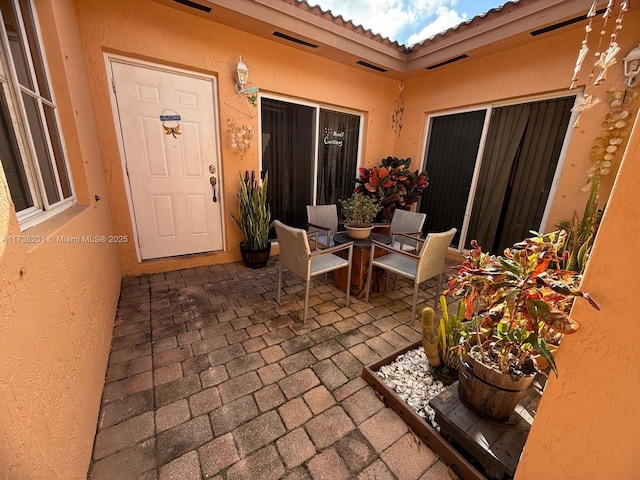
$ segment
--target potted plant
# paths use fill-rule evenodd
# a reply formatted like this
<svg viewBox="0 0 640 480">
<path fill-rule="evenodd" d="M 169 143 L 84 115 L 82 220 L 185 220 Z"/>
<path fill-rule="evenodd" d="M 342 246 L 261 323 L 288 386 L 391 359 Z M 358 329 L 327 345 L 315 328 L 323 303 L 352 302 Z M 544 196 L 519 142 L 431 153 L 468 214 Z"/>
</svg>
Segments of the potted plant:
<svg viewBox="0 0 640 480">
<path fill-rule="evenodd" d="M 268 239 L 269 230 L 272 226 L 270 208 L 267 201 L 268 172 L 261 185 L 258 185 L 254 170 L 250 174 L 245 170 L 245 175 L 239 174 L 240 184 L 238 195 L 239 204 L 237 217 L 231 214 L 231 216 L 242 232 L 244 238 L 240 245 L 241 254 L 245 265 L 251 268 L 261 268 L 267 265 L 270 253 L 271 245 Z"/>
<path fill-rule="evenodd" d="M 412 205 L 417 202 L 428 185 L 428 176 L 426 171 L 420 172 L 416 170 L 412 173 L 410 169 L 411 158 L 401 159 L 389 156 L 381 161 L 381 165 L 370 168 L 359 168 L 359 176 L 355 192 L 364 194 L 378 200 L 382 208 L 382 218 L 387 221 L 391 221 L 394 211 L 398 208 L 410 211 Z"/>
<path fill-rule="evenodd" d="M 432 372 L 433 376 L 447 386 L 457 381 L 460 362 L 460 354 L 458 350 L 463 333 L 466 329 L 466 322 L 464 322 L 464 303 L 459 300 L 457 312 L 453 316 L 449 314 L 446 298 L 441 295 L 440 300 L 442 315 L 436 330 L 434 323 L 435 313 L 433 308 L 429 307 L 424 308 L 422 312 L 422 344 Z"/>
<path fill-rule="evenodd" d="M 449 281 L 449 290 L 455 296 L 461 297 L 465 305 L 465 317 L 473 323 L 463 342 L 459 375 L 459 397 L 466 405 L 480 415 L 498 421 L 506 421 L 532 381 L 537 369 L 533 358 L 536 353 L 547 362 L 557 375 L 557 367 L 552 353 L 545 339 L 552 333 L 571 334 L 578 330 L 578 325 L 568 314 L 575 298 L 582 297 L 598 310 L 597 304 L 587 295 L 576 288 L 581 276 L 576 272 L 561 270 L 559 254 L 562 250 L 567 234 L 563 230 L 527 239 L 506 250 L 503 256 L 492 256 L 483 252 L 477 242 L 472 241 L 472 249 Z"/>
<path fill-rule="evenodd" d="M 591 179 L 590 194 L 581 220 L 579 219 L 576 211 L 573 212 L 573 216 L 571 220 L 564 220 L 559 222 L 558 227 L 567 231 L 567 241 L 563 248 L 562 257 L 562 264 L 565 269 L 571 270 L 583 273 L 593 245 L 601 220 L 603 211 L 599 208 L 598 201 L 598 196 L 600 175 L 597 171 Z"/>
<path fill-rule="evenodd" d="M 345 226 L 349 237 L 356 239 L 368 238 L 372 229 L 372 221 L 381 209 L 380 205 L 375 199 L 366 196 L 361 193 L 355 193 L 346 200 L 339 200 L 345 220 Z"/>
</svg>

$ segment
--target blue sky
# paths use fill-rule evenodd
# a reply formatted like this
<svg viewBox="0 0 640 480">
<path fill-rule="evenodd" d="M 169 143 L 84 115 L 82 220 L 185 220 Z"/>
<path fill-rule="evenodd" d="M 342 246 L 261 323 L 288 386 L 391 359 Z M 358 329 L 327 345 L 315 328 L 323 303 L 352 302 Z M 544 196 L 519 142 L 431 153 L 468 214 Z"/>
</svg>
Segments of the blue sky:
<svg viewBox="0 0 640 480">
<path fill-rule="evenodd" d="M 335 15 L 341 15 L 347 20 L 351 20 L 356 25 L 360 24 L 364 27 L 407 46 L 418 43 L 438 33 L 505 3 L 508 0 L 306 0 L 311 5 L 318 5 L 325 10 L 330 10 Z"/>
</svg>

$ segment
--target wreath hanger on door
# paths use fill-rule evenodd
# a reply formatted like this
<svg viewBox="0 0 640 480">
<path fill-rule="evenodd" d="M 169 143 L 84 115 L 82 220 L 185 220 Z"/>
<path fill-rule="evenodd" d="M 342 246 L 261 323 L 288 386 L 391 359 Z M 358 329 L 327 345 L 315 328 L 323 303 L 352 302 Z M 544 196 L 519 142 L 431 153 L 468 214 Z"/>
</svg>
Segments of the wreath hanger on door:
<svg viewBox="0 0 640 480">
<path fill-rule="evenodd" d="M 164 109 L 160 115 L 160 120 L 161 120 L 165 135 L 171 135 L 175 138 L 177 138 L 176 135 L 181 135 L 180 124 L 181 116 L 171 109 Z M 175 122 L 175 125 L 171 126 L 167 125 L 166 122 Z M 164 114 L 168 112 L 172 112 L 174 114 Z"/>
</svg>

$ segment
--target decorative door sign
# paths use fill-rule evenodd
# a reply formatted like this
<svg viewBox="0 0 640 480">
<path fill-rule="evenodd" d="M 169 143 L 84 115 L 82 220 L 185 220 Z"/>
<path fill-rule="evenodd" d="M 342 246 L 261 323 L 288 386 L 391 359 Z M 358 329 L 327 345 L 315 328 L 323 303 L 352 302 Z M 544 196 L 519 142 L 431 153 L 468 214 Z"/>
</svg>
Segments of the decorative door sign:
<svg viewBox="0 0 640 480">
<path fill-rule="evenodd" d="M 180 128 L 180 124 L 181 116 L 174 111 L 175 110 L 167 109 L 161 113 L 160 118 L 164 131 L 165 135 L 171 135 L 175 138 L 178 138 L 175 136 L 181 134 Z M 175 125 L 168 125 L 164 122 L 175 122 Z M 165 114 L 165 112 L 173 112 L 173 114 Z"/>
</svg>

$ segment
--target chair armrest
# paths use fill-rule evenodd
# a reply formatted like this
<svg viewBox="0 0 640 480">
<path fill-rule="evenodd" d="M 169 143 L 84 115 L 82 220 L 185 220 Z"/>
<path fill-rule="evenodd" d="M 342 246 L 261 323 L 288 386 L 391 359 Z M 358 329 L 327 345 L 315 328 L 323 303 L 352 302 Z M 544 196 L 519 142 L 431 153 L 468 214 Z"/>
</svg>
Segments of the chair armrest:
<svg viewBox="0 0 640 480">
<path fill-rule="evenodd" d="M 417 236 L 420 237 L 420 235 L 423 233 L 418 231 L 419 232 L 397 232 L 393 234 L 392 233 L 392 237 L 399 236 L 410 236 L 414 238 Z"/>
<path fill-rule="evenodd" d="M 315 232 L 306 232 L 307 237 L 308 241 L 311 241 L 311 238 L 314 237 L 313 242 L 315 242 L 316 246 L 319 244 L 318 237 L 318 231 L 313 231 Z"/>
<path fill-rule="evenodd" d="M 407 257 L 416 260 L 420 258 L 419 255 L 414 254 L 403 250 L 398 249 L 392 246 L 379 242 L 375 240 L 371 240 L 372 249 L 379 248 L 385 249 L 389 252 L 396 253 Z M 412 238 L 416 239 L 413 236 Z"/>
<path fill-rule="evenodd" d="M 421 232 L 410 233 L 402 232 L 400 233 L 396 233 L 392 236 L 396 237 L 395 236 L 405 237 L 412 240 L 413 241 L 419 241 L 420 243 L 424 243 L 426 239 L 421 237 L 420 236 Z M 417 237 L 415 236 L 418 235 Z"/>
<path fill-rule="evenodd" d="M 352 249 L 353 245 L 353 242 L 349 242 L 344 244 L 325 249 L 316 251 L 311 253 L 310 256 L 311 258 L 322 255 L 335 253 L 339 251 L 350 249 Z"/>
<path fill-rule="evenodd" d="M 321 231 L 326 234 L 327 239 L 327 243 L 325 244 L 319 241 L 319 237 L 318 235 L 316 244 L 325 248 L 328 248 L 330 244 L 330 239 L 332 231 L 329 227 L 322 226 L 311 223 L 307 223 L 307 226 L 311 228 L 315 228 L 316 229 L 313 233 L 317 234 Z"/>
<path fill-rule="evenodd" d="M 331 229 L 328 227 L 315 224 L 311 223 L 307 223 L 307 226 L 310 227 L 329 232 L 331 232 Z"/>
<path fill-rule="evenodd" d="M 425 239 L 420 237 L 422 232 L 401 232 L 392 234 L 391 245 L 396 241 L 396 237 L 400 237 L 399 241 L 402 248 L 405 244 L 405 240 L 408 240 L 407 244 L 416 249 L 417 252 L 421 248 L 420 244 L 424 244 Z"/>
</svg>

